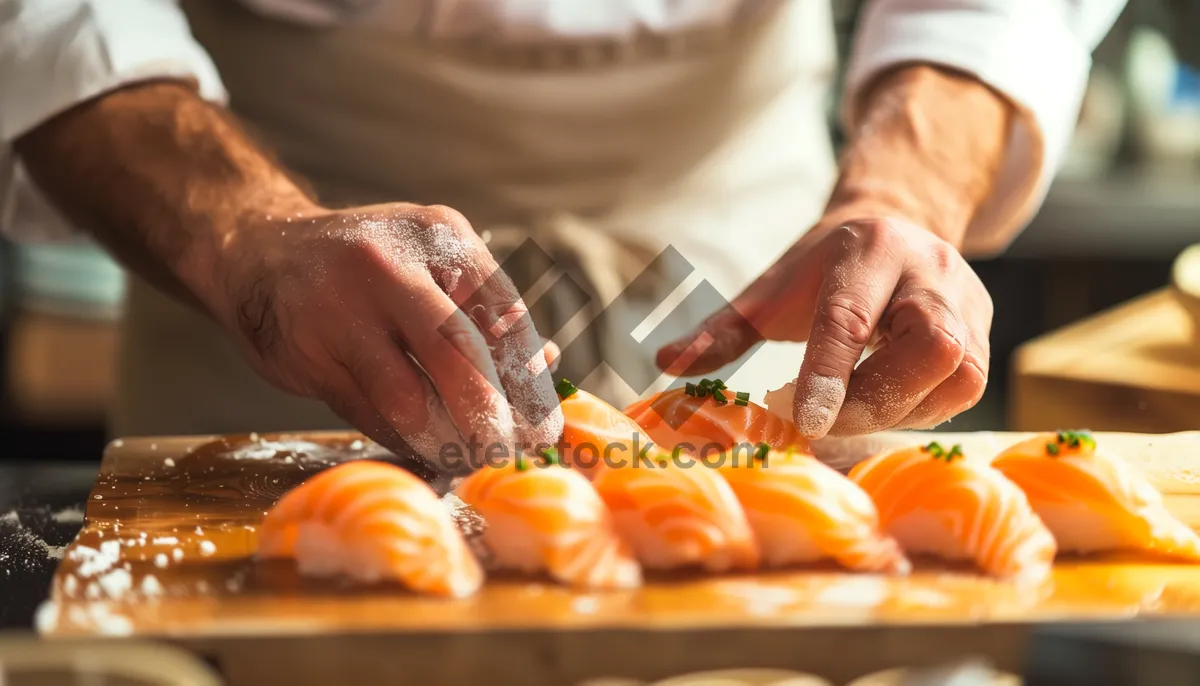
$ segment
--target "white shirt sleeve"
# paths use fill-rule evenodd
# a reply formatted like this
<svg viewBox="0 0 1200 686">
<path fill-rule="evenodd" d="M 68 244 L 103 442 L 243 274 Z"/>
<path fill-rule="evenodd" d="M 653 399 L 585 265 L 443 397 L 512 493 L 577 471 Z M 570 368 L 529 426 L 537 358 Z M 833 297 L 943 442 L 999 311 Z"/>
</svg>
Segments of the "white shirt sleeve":
<svg viewBox="0 0 1200 686">
<path fill-rule="evenodd" d="M 198 83 L 202 97 L 222 103 L 227 96 L 212 61 L 190 34 L 185 17 L 175 0 L 3 0 L 0 4 L 0 83 L 4 84 L 4 97 L 0 97 L 0 230 L 18 240 L 61 240 L 73 233 L 67 222 L 42 198 L 13 155 L 12 142 L 41 123 L 79 103 L 130 83 L 157 78 L 189 78 Z"/>
<path fill-rule="evenodd" d="M 965 252 L 977 256 L 997 254 L 1009 245 L 1041 204 L 1072 137 L 1087 84 L 1093 50 L 1112 27 L 1126 4 L 1126 0 L 869 0 L 863 10 L 848 69 L 842 118 L 852 128 L 860 113 L 853 111 L 861 91 L 880 72 L 903 63 L 918 62 L 938 64 L 969 73 L 1011 99 L 1030 116 L 1019 118 L 1009 136 L 1009 146 L 997 188 L 978 213 L 967 235 Z"/>
</svg>

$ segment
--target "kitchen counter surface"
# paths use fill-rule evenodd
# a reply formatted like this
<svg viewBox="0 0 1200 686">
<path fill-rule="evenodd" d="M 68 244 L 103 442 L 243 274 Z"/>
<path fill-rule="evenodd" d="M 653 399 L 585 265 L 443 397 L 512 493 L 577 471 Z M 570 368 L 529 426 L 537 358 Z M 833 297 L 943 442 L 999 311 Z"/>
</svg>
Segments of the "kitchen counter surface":
<svg viewBox="0 0 1200 686">
<path fill-rule="evenodd" d="M 36 463 L 0 464 L 0 631 L 32 628 L 34 614 L 38 606 L 47 596 L 53 574 L 65 546 L 72 541 L 82 525 L 83 507 L 99 468 L 98 464 L 43 461 Z"/>
</svg>

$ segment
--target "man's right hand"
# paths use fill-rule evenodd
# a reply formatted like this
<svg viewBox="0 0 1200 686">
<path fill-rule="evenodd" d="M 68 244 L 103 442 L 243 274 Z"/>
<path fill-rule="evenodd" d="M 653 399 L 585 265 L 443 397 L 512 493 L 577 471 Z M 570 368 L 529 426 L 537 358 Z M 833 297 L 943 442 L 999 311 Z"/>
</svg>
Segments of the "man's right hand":
<svg viewBox="0 0 1200 686">
<path fill-rule="evenodd" d="M 325 401 L 341 417 L 388 446 L 402 440 L 426 456 L 462 438 L 477 451 L 492 444 L 553 444 L 561 431 L 561 417 L 541 341 L 517 290 L 462 214 L 446 207 L 393 204 L 334 211 L 316 209 L 291 216 L 264 216 L 250 220 L 226 242 L 214 284 L 221 293 L 207 298 L 219 321 L 236 337 L 255 370 L 283 390 Z"/>
<path fill-rule="evenodd" d="M 521 445 L 552 444 L 561 436 L 562 419 L 538 335 L 515 288 L 461 214 L 444 207 L 395 204 L 344 210 L 322 209 L 243 132 L 228 112 L 202 100 L 186 82 L 151 82 L 114 91 L 58 115 L 15 141 L 15 148 L 38 185 L 75 224 L 87 230 L 131 271 L 213 316 L 236 339 L 256 371 L 285 391 L 322 400 L 354 426 L 391 449 L 409 448 L 436 459 L 450 443 L 476 454 L 497 443 L 509 451 Z"/>
</svg>

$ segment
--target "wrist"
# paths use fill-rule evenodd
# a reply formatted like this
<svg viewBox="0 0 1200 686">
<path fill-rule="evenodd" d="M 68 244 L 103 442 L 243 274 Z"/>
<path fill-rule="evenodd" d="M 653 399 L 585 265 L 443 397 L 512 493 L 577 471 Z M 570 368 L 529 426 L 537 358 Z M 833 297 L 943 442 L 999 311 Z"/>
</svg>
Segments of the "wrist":
<svg viewBox="0 0 1200 686">
<path fill-rule="evenodd" d="M 825 208 L 822 224 L 839 224 L 856 219 L 871 218 L 885 219 L 890 218 L 903 219 L 932 233 L 958 249 L 962 247 L 970 221 L 975 209 L 972 204 L 955 200 L 948 195 L 943 196 L 940 203 L 931 203 L 921 196 L 911 193 L 902 185 L 867 179 L 847 179 L 843 177 L 839 182 Z"/>
<path fill-rule="evenodd" d="M 214 213 L 203 213 L 188 220 L 196 224 L 214 227 L 213 231 L 197 231 L 207 239 L 183 257 L 176 269 L 180 279 L 218 322 L 231 322 L 235 317 L 236 301 L 246 279 L 256 279 L 271 262 L 275 244 L 287 240 L 288 227 L 294 225 L 297 233 L 302 229 L 301 221 L 329 212 L 290 183 L 267 183 L 239 189 L 233 196 L 239 199 Z"/>
<path fill-rule="evenodd" d="M 826 216 L 896 216 L 923 227 L 957 247 L 961 247 L 970 224 L 981 205 L 992 194 L 1008 142 L 1008 130 L 1016 109 L 1004 98 L 972 77 L 928 65 L 908 65 L 885 73 L 859 95 L 862 115 L 852 126 L 850 141 L 840 161 L 840 175 L 826 210 Z"/>
</svg>

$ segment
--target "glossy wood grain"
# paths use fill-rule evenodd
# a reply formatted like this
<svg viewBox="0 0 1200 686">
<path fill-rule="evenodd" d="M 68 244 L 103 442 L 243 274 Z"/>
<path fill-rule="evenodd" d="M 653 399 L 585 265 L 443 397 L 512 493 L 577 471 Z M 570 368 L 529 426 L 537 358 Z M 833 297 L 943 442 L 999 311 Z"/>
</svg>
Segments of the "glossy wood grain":
<svg viewBox="0 0 1200 686">
<path fill-rule="evenodd" d="M 289 562 L 255 563 L 257 527 L 265 511 L 286 491 L 321 469 L 345 460 L 367 458 L 398 460 L 355 435 L 322 434 L 308 436 L 130 440 L 110 446 L 87 508 L 85 527 L 68 551 L 56 575 L 50 604 L 41 612 L 39 626 L 50 635 L 123 634 L 193 636 L 264 634 L 292 635 L 346 632 L 569 628 L 779 627 L 848 625 L 1013 622 L 1089 618 L 1097 619 L 1200 612 L 1200 567 L 1125 558 L 1062 558 L 1047 583 L 1026 587 L 988 579 L 967 568 L 950 568 L 923 560 L 909 578 L 891 578 L 847 573 L 827 566 L 785 572 L 713 577 L 657 576 L 637 592 L 580 593 L 535 578 L 493 577 L 474 598 L 453 601 L 416 597 L 395 586 L 351 587 L 339 582 L 300 578 Z M 1200 433 L 1163 436 L 1101 435 L 1099 439 L 1137 463 L 1166 495 L 1170 509 L 1193 526 L 1200 525 Z M 923 435 L 890 434 L 820 447 L 846 462 L 885 446 L 927 440 Z M 940 434 L 938 440 L 962 442 L 975 460 L 1021 437 L 1014 434 Z M 476 532 L 479 522 L 467 515 L 461 525 Z M 417 462 L 402 463 L 430 479 Z"/>
<path fill-rule="evenodd" d="M 1195 322 L 1181 299 L 1182 290 L 1164 288 L 1027 342 L 1014 352 L 1010 406 L 1010 425 L 1023 430 L 1051 430 L 1064 426 L 1086 426 L 1151 433 L 1190 430 L 1200 427 L 1200 338 L 1196 334 Z"/>
</svg>

